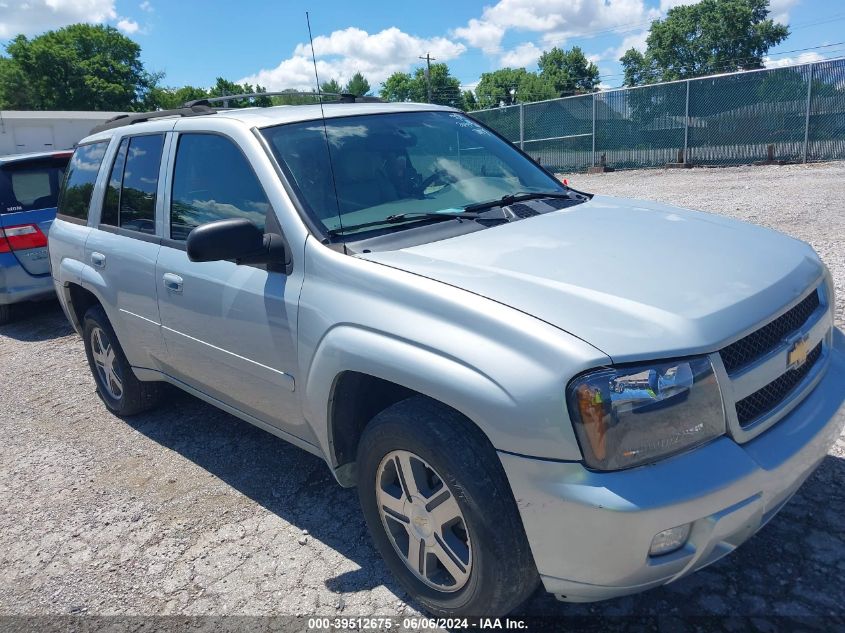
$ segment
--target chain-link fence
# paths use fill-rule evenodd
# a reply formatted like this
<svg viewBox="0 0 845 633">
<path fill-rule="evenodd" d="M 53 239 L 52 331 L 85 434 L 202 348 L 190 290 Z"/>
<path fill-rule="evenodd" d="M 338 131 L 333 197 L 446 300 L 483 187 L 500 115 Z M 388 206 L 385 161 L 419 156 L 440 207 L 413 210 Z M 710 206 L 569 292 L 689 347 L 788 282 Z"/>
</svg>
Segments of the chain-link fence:
<svg viewBox="0 0 845 633">
<path fill-rule="evenodd" d="M 548 168 L 560 171 L 580 170 L 599 163 L 615 168 L 655 167 L 678 162 L 703 165 L 729 165 L 771 160 L 797 162 L 845 159 L 845 58 L 807 64 L 722 75 L 597 93 L 471 112 L 472 116 L 502 134 Z"/>
</svg>

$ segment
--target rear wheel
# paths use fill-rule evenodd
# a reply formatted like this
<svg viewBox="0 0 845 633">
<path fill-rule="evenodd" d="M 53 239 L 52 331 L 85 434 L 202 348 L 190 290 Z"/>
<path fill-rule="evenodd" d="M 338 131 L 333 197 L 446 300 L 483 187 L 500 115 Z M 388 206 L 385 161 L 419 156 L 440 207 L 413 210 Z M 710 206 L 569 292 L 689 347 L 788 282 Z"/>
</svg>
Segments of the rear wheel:
<svg viewBox="0 0 845 633">
<path fill-rule="evenodd" d="M 99 395 L 109 410 L 120 416 L 127 416 L 136 414 L 154 407 L 158 403 L 160 392 L 160 384 L 153 382 L 144 382 L 137 379 L 122 350 L 112 327 L 101 306 L 97 305 L 92 307 L 86 312 L 83 322 L 83 334 L 86 353 L 91 371 L 94 377 Z"/>
<path fill-rule="evenodd" d="M 538 576 L 510 487 L 495 450 L 480 430 L 460 414 L 428 398 L 416 397 L 396 403 L 376 416 L 365 430 L 358 448 L 358 490 L 363 512 L 375 544 L 397 579 L 412 596 L 434 614 L 446 616 L 502 616 L 520 605 L 537 588 Z"/>
</svg>

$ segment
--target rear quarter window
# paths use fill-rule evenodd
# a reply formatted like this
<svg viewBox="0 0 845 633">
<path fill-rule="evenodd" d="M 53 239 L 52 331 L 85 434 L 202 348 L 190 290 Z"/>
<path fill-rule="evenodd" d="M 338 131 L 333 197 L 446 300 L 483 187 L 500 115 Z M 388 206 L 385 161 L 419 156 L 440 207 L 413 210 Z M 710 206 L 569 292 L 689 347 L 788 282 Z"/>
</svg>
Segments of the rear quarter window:
<svg viewBox="0 0 845 633">
<path fill-rule="evenodd" d="M 11 163 L 0 168 L 0 214 L 45 209 L 56 207 L 63 176 L 68 162 L 68 157 L 49 157 Z"/>
<path fill-rule="evenodd" d="M 72 156 L 59 200 L 58 211 L 60 215 L 83 220 L 87 220 L 90 201 L 96 179 L 109 141 L 101 141 L 78 147 Z"/>
</svg>

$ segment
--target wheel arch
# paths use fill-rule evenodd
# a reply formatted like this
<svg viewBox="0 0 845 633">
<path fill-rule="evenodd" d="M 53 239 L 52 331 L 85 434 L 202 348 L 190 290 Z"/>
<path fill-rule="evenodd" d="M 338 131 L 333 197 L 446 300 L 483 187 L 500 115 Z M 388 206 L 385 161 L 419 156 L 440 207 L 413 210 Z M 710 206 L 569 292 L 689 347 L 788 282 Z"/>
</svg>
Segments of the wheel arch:
<svg viewBox="0 0 845 633">
<path fill-rule="evenodd" d="M 85 313 L 94 305 L 103 305 L 101 300 L 95 293 L 78 283 L 72 282 L 68 282 L 63 285 L 67 306 L 66 313 L 76 331 L 81 334 L 82 332 Z"/>
<path fill-rule="evenodd" d="M 326 335 L 315 352 L 305 389 L 306 406 L 327 460 L 342 486 L 355 485 L 355 457 L 358 441 L 365 427 L 374 416 L 394 403 L 412 396 L 423 396 L 455 411 L 481 430 L 495 448 L 496 442 L 495 433 L 483 423 L 492 411 L 515 407 L 515 402 L 505 390 L 481 372 L 439 351 L 420 347 L 409 341 L 354 326 L 338 326 Z"/>
</svg>

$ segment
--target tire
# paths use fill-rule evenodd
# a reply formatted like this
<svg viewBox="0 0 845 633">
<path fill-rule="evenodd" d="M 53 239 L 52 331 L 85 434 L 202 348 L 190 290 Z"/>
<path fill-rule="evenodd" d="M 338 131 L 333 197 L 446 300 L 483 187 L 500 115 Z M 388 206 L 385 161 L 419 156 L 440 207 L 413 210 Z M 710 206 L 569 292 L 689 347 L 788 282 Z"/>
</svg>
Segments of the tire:
<svg viewBox="0 0 845 633">
<path fill-rule="evenodd" d="M 539 578 L 510 486 L 494 448 L 479 428 L 455 411 L 425 397 L 413 397 L 394 404 L 377 415 L 367 426 L 360 441 L 357 455 L 358 491 L 363 513 L 374 543 L 390 569 L 406 591 L 436 616 L 503 616 L 522 604 L 538 586 Z M 424 553 L 415 557 L 417 572 L 411 569 L 406 552 L 416 554 L 419 547 Z M 416 483 L 407 484 L 405 473 L 410 471 Z M 420 494 L 406 494 L 416 487 Z M 461 517 L 449 519 L 457 510 Z"/>
<path fill-rule="evenodd" d="M 12 310 L 11 305 L 7 304 L 0 304 L 0 325 L 4 325 L 12 321 Z"/>
<path fill-rule="evenodd" d="M 83 320 L 83 336 L 85 349 L 90 369 L 95 381 L 98 394 L 108 409 L 115 414 L 122 417 L 134 415 L 150 409 L 157 405 L 160 398 L 160 385 L 155 382 L 138 381 L 128 362 L 102 306 L 94 305 L 86 313 Z"/>
</svg>

